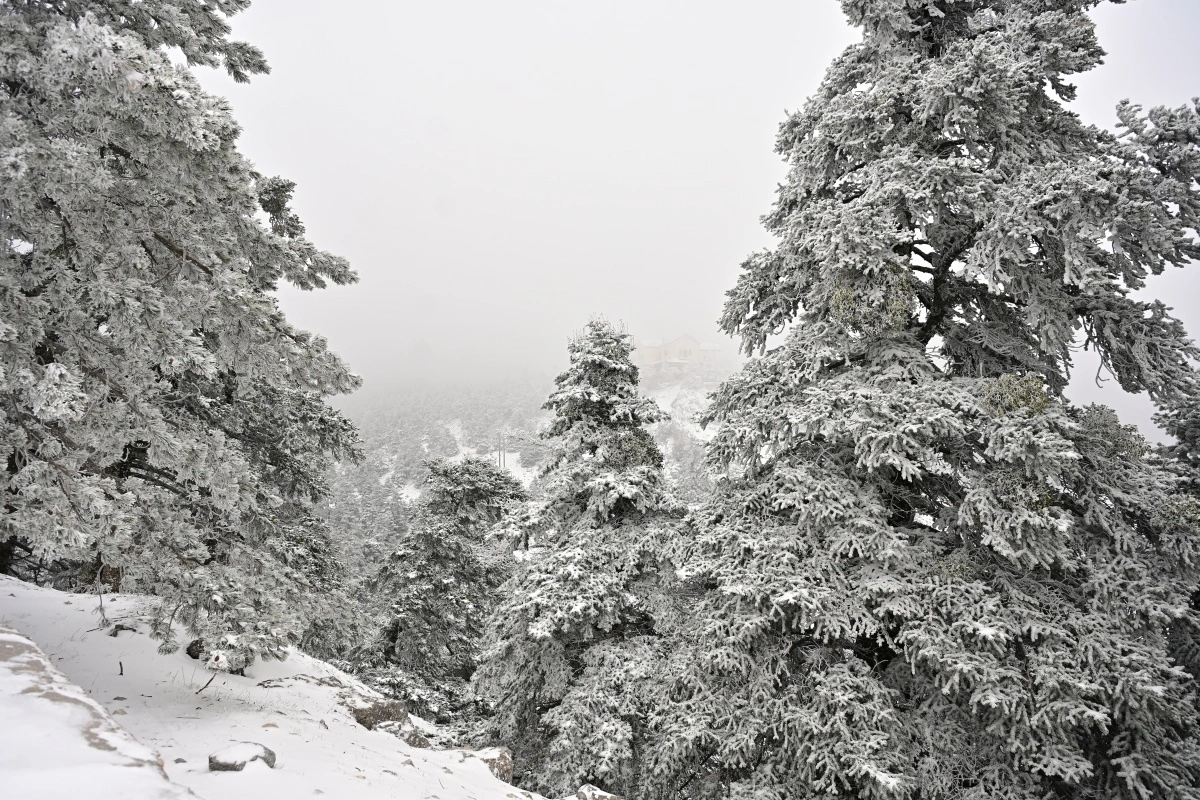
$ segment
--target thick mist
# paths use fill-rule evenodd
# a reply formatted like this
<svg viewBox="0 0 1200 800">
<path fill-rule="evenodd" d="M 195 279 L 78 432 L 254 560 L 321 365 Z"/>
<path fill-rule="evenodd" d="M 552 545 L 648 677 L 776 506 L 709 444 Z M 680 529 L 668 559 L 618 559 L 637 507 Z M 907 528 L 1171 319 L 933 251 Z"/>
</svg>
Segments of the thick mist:
<svg viewBox="0 0 1200 800">
<path fill-rule="evenodd" d="M 834 0 L 761 0 L 736 4 L 711 0 L 444 2 L 260 0 L 234 20 L 236 35 L 263 49 L 274 72 L 241 86 L 208 69 L 201 77 L 212 90 L 229 98 L 244 129 L 241 147 L 261 171 L 298 181 L 294 205 L 317 245 L 349 258 L 361 277 L 359 285 L 308 293 L 282 291 L 282 306 L 297 325 L 323 334 L 366 380 L 368 398 L 430 382 L 469 382 L 550 375 L 564 363 L 566 337 L 597 313 L 623 321 L 638 338 L 662 338 L 685 332 L 735 350 L 714 324 L 744 256 L 771 243 L 757 221 L 769 208 L 785 167 L 772 150 L 776 128 L 817 86 L 829 61 L 856 38 Z M 1080 77 L 1077 109 L 1089 122 L 1111 126 L 1116 102 L 1126 96 L 1144 105 L 1180 105 L 1200 92 L 1195 36 L 1200 29 L 1200 5 L 1193 0 L 1136 0 L 1124 5 L 1105 4 L 1093 14 L 1109 57 L 1105 66 Z M 1150 426 L 1148 402 L 1095 386 L 1096 361 L 1081 352 L 1071 393 L 1077 401 L 1103 400 L 1143 427 Z M 1165 275 L 1150 286 L 1197 332 L 1200 315 L 1194 308 L 1200 270 Z"/>
</svg>

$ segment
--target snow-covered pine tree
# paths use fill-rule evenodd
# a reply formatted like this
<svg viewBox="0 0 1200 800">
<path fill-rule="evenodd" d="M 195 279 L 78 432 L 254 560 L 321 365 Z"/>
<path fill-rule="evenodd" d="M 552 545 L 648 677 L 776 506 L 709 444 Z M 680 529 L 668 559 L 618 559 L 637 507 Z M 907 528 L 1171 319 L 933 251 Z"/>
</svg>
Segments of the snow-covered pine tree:
<svg viewBox="0 0 1200 800">
<path fill-rule="evenodd" d="M 781 126 L 777 148 L 791 166 L 766 225 L 779 244 L 746 260 L 721 322 L 752 353 L 786 330 L 786 339 L 723 384 L 709 415 L 720 426 L 709 453 L 733 477 L 676 542 L 682 575 L 707 583 L 648 756 L 659 785 L 649 796 L 932 798 L 1200 798 L 1200 732 L 1194 679 L 1171 660 L 1170 633 L 1179 619 L 1196 619 L 1188 600 L 1197 587 L 1197 515 L 1177 502 L 1178 472 L 1107 408 L 1074 408 L 1063 397 L 1076 339 L 1082 335 L 1128 392 L 1146 391 L 1165 410 L 1196 399 L 1195 349 L 1164 305 L 1130 298 L 1149 276 L 1200 255 L 1194 236 L 1200 222 L 1200 116 L 1194 107 L 1151 110 L 1121 104 L 1117 135 L 1084 124 L 1063 105 L 1075 95 L 1068 77 L 1097 65 L 1103 56 L 1087 13 L 1096 0 L 842 0 L 843 8 L 864 37 L 833 62 L 817 94 Z"/>
<path fill-rule="evenodd" d="M 507 512 L 526 499 L 526 491 L 515 477 L 486 459 L 470 456 L 458 461 L 437 458 L 424 464 L 430 473 L 422 486 L 422 495 L 398 549 L 389 557 L 370 587 L 371 594 L 387 608 L 385 624 L 376 639 L 359 655 L 361 670 L 370 681 L 407 702 L 413 711 L 446 722 L 464 696 L 465 685 L 478 663 L 482 625 L 494 604 L 497 590 L 507 574 L 498 551 L 489 553 L 488 531 Z"/>
<path fill-rule="evenodd" d="M 215 662 L 235 670 L 257 655 L 278 656 L 322 611 L 333 570 L 327 532 L 310 508 L 325 494 L 324 473 L 331 459 L 355 454 L 356 431 L 322 399 L 359 385 L 322 339 L 290 327 L 271 294 L 281 279 L 306 290 L 356 279 L 344 261 L 314 248 L 288 204 L 294 184 L 257 174 L 235 148 L 239 130 L 225 102 L 204 92 L 186 67 L 172 64 L 167 51 L 181 52 L 190 65 L 223 66 L 239 82 L 268 69 L 257 49 L 228 39 L 227 17 L 248 5 L 242 1 L 158 0 L 47 3 L 22 0 L 0 4 L 0 259 L 0 391 L 5 401 L 0 443 L 6 459 L 3 569 L 20 572 L 31 563 L 80 562 L 100 581 L 163 598 L 154 631 L 172 647 L 169 620 L 182 620 L 205 641 Z"/>
<path fill-rule="evenodd" d="M 503 590 L 503 599 L 493 617 L 495 641 L 479 671 L 476 687 L 495 707 L 485 736 L 513 748 L 517 779 L 525 786 L 557 795 L 573 791 L 585 782 L 627 795 L 645 781 L 640 771 L 648 715 L 657 702 L 655 688 L 663 686 L 663 630 L 676 623 L 681 612 L 663 586 L 656 556 L 675 509 L 662 490 L 662 456 L 645 426 L 665 417 L 653 402 L 638 395 L 638 370 L 631 362 L 631 337 L 599 318 L 569 343 L 570 365 L 544 406 L 555 414 L 544 434 L 552 449 L 542 473 L 545 492 L 531 544 Z"/>
</svg>

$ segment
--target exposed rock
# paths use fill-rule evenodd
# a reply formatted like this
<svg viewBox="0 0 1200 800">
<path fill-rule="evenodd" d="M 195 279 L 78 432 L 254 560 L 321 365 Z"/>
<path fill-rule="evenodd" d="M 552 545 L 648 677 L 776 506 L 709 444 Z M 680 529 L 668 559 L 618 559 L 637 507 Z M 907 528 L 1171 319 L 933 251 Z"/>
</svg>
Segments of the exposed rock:
<svg viewBox="0 0 1200 800">
<path fill-rule="evenodd" d="M 477 759 L 484 763 L 496 778 L 507 783 L 512 781 L 514 768 L 511 751 L 504 747 L 492 747 L 479 750 L 460 749 L 460 763 L 468 759 Z M 533 796 L 527 793 L 522 794 L 529 800 L 533 800 Z M 519 797 L 510 792 L 506 797 Z"/>
<path fill-rule="evenodd" d="M 409 723 L 382 723 L 379 729 L 395 736 L 400 739 L 411 747 L 425 749 L 430 748 L 432 743 L 427 736 Z"/>
<path fill-rule="evenodd" d="M 418 731 L 414 730 L 409 730 L 398 734 L 405 743 L 413 747 L 420 748 L 431 748 L 431 742 L 425 735 Z"/>
<path fill-rule="evenodd" d="M 493 775 L 500 780 L 506 782 L 512 782 L 514 767 L 511 751 L 504 747 L 494 747 L 475 751 L 476 757 L 486 764 Z"/>
<path fill-rule="evenodd" d="M 357 707 L 351 707 L 350 710 L 357 722 L 371 731 L 381 724 L 387 722 L 397 722 L 402 724 L 408 721 L 409 717 L 406 707 L 399 701 L 387 699 Z"/>
<path fill-rule="evenodd" d="M 242 771 L 247 764 L 256 760 L 262 760 L 269 768 L 274 768 L 276 761 L 276 755 L 271 749 L 257 743 L 249 742 L 240 742 L 231 745 L 209 756 L 209 771 Z"/>
<path fill-rule="evenodd" d="M 193 659 L 200 660 L 204 654 L 204 641 L 200 637 L 191 641 L 187 646 L 185 650 L 186 655 Z"/>
</svg>

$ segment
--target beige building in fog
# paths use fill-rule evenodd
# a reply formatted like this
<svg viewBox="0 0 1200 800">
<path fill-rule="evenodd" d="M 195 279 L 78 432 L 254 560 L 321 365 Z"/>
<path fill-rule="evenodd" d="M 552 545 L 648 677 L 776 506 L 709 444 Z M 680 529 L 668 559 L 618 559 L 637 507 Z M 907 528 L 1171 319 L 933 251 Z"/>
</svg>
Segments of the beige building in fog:
<svg viewBox="0 0 1200 800">
<path fill-rule="evenodd" d="M 703 343 L 689 335 L 685 334 L 669 340 L 636 340 L 632 360 L 647 377 L 671 374 L 701 374 L 720 371 L 729 371 L 732 367 L 732 359 L 720 348 Z"/>
</svg>

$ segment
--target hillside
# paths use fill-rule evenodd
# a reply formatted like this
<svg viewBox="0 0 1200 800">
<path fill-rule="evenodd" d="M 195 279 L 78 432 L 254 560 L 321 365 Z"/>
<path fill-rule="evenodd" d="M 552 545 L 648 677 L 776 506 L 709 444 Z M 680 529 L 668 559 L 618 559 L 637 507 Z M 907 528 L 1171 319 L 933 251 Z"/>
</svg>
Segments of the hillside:
<svg viewBox="0 0 1200 800">
<path fill-rule="evenodd" d="M 54 591 L 0 576 L 0 624 L 34 641 L 67 680 L 54 685 L 61 704 L 84 708 L 91 700 L 100 705 L 84 725 L 100 725 L 114 749 L 106 754 L 82 747 L 68 722 L 79 717 L 40 706 L 36 719 L 29 718 L 28 692 L 14 690 L 17 672 L 1 672 L 0 711 L 4 730 L 23 740 L 36 733 L 31 750 L 49 755 L 42 762 L 2 764 L 7 800 L 85 796 L 95 799 L 187 796 L 183 790 L 171 790 L 151 768 L 131 783 L 129 767 L 109 768 L 110 763 L 151 761 L 156 751 L 171 782 L 207 800 L 256 800 L 263 797 L 296 798 L 320 796 L 350 800 L 410 798 L 428 800 L 537 800 L 536 796 L 497 780 L 483 761 L 489 752 L 437 751 L 410 746 L 391 734 L 361 726 L 349 708 L 374 702 L 380 697 L 357 681 L 318 660 L 296 653 L 284 662 L 256 663 L 242 676 L 209 672 L 182 651 L 162 656 L 141 618 L 147 598 L 106 595 L 102 606 L 111 626 L 102 627 L 97 597 Z M 209 755 L 247 740 L 269 747 L 278 757 L 273 769 L 256 760 L 238 772 L 209 772 Z M 14 750 L 11 743 L 0 751 L 0 758 L 15 759 L 25 750 Z M 21 638 L 8 633 L 2 641 L 15 647 Z M 103 727 L 115 720 L 124 730 Z"/>
</svg>

